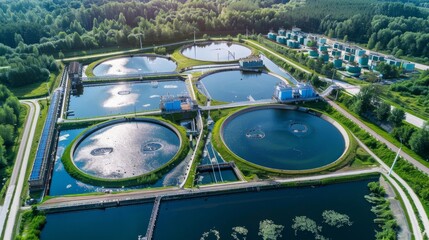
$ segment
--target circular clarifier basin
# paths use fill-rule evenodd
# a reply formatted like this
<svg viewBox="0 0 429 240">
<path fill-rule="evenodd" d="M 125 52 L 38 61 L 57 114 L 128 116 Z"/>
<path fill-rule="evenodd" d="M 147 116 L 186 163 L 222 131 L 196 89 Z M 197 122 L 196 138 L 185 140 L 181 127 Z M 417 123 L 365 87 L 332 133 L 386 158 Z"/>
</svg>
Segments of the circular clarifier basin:
<svg viewBox="0 0 429 240">
<path fill-rule="evenodd" d="M 158 169 L 172 159 L 178 151 L 180 147 L 180 139 L 173 130 L 166 126 L 154 122 L 144 121 L 134 121 L 117 123 L 100 128 L 85 136 L 83 140 L 78 143 L 73 154 L 73 163 L 83 172 L 98 178 L 109 179 L 120 179 L 138 176 Z"/>
<path fill-rule="evenodd" d="M 282 170 L 306 170 L 322 167 L 334 162 L 341 157 L 346 148 L 346 142 L 340 130 L 335 126 L 322 118 L 306 113 L 298 111 L 279 108 L 256 108 L 242 111 L 235 114 L 226 120 L 223 125 L 222 132 L 223 139 L 227 147 L 238 156 L 249 162 L 265 167 Z"/>
<path fill-rule="evenodd" d="M 193 59 L 204 61 L 218 62 L 233 61 L 240 60 L 238 59 L 247 57 L 251 55 L 251 50 L 243 45 L 229 42 L 219 41 L 211 41 L 213 42 L 196 43 L 198 44 L 188 46 L 182 49 L 182 54 L 187 57 Z"/>
<path fill-rule="evenodd" d="M 148 56 L 130 56 L 126 57 L 123 57 L 107 60 L 97 65 L 93 70 L 93 74 L 96 76 L 129 75 L 130 74 L 146 74 L 155 73 L 170 72 L 174 72 L 177 66 L 175 62 L 166 58 L 162 57 Z"/>
<path fill-rule="evenodd" d="M 206 95 L 216 100 L 226 102 L 234 102 L 249 101 L 265 99 L 271 99 L 276 85 L 282 81 L 281 79 L 266 73 L 245 72 L 238 70 L 232 70 L 228 71 L 222 71 L 211 74 L 201 79 L 199 88 L 203 91 L 207 91 Z"/>
</svg>

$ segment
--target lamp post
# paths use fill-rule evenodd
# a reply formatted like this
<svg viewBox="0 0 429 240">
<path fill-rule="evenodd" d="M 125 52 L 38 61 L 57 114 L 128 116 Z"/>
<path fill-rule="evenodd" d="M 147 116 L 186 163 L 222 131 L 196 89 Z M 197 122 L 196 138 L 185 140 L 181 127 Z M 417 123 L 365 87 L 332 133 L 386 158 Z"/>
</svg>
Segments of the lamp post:
<svg viewBox="0 0 429 240">
<path fill-rule="evenodd" d="M 396 155 L 393 163 L 388 173 L 388 176 L 390 176 L 393 170 L 394 166 L 396 163 L 399 157 L 399 154 L 401 150 L 402 146 L 402 140 L 400 137 L 401 143 L 401 145 Z"/>
</svg>

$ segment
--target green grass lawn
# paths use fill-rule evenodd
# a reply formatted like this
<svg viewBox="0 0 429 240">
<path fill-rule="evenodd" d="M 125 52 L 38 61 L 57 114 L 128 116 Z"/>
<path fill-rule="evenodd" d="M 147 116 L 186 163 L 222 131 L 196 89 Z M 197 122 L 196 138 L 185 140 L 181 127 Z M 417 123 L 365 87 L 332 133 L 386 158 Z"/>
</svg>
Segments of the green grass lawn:
<svg viewBox="0 0 429 240">
<path fill-rule="evenodd" d="M 380 96 L 383 100 L 397 108 L 402 109 L 407 112 L 414 115 L 427 121 L 429 120 L 429 106 L 425 106 L 425 104 L 420 102 L 419 99 L 420 99 L 424 100 L 422 96 L 418 97 L 410 96 L 404 96 L 397 92 L 390 91 L 388 86 L 383 86 L 382 88 L 383 90 L 381 96 Z"/>
<path fill-rule="evenodd" d="M 62 71 L 63 67 L 61 67 L 61 72 L 60 70 L 58 74 L 52 73 L 50 75 L 48 81 L 44 82 L 39 82 L 19 87 L 10 87 L 10 89 L 14 94 L 16 96 L 20 99 L 26 99 L 44 97 L 48 95 L 48 87 L 50 92 L 51 91 L 56 87 L 57 87 L 60 81 L 62 75 Z"/>
<path fill-rule="evenodd" d="M 171 55 L 172 59 L 176 61 L 177 65 L 177 70 L 180 70 L 189 67 L 193 66 L 202 65 L 216 64 L 216 62 L 204 61 L 197 60 L 188 58 L 181 54 L 180 49 L 181 51 L 181 48 L 177 48 Z"/>
</svg>

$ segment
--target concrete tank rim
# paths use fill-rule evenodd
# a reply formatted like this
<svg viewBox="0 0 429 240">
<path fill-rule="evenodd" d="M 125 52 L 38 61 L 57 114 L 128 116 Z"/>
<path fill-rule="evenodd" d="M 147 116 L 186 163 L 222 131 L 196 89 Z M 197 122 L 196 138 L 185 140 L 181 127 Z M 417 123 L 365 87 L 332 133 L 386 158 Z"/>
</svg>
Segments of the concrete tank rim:
<svg viewBox="0 0 429 240">
<path fill-rule="evenodd" d="M 228 147 L 224 139 L 224 129 L 227 124 L 234 119 L 240 115 L 249 112 L 265 109 L 279 109 L 295 111 L 300 111 L 304 113 L 309 114 L 310 113 L 300 110 L 301 107 L 281 104 L 269 104 L 267 105 L 255 106 L 249 107 L 236 111 L 230 115 L 226 117 L 219 129 L 219 133 L 221 140 L 222 144 L 226 149 L 232 153 L 242 161 L 251 166 L 271 172 L 290 174 L 302 174 L 315 173 L 330 169 L 338 165 L 344 161 L 344 157 L 347 153 L 350 147 L 350 138 L 345 128 L 339 123 L 330 117 L 324 114 L 317 116 L 330 123 L 339 131 L 343 138 L 345 146 L 342 154 L 334 161 L 325 165 L 315 168 L 306 169 L 298 170 L 292 170 L 273 168 L 268 167 L 253 163 L 239 156 L 233 151 Z"/>
<path fill-rule="evenodd" d="M 237 62 L 241 59 L 221 61 L 211 60 L 212 61 L 203 60 L 195 58 L 191 58 L 184 55 L 183 52 L 185 49 L 196 45 L 198 46 L 199 45 L 217 42 L 222 43 L 230 43 L 244 47 L 251 51 L 251 53 L 247 56 L 244 58 L 251 56 L 252 54 L 252 49 L 248 47 L 244 44 L 235 41 L 221 40 L 208 40 L 204 41 L 200 41 L 195 43 L 186 44 L 181 47 L 179 51 L 179 52 L 183 57 L 194 60 L 205 62 L 225 63 L 228 63 Z"/>
<path fill-rule="evenodd" d="M 164 121 L 152 118 L 123 118 L 119 119 L 109 120 L 108 121 L 100 123 L 90 127 L 77 137 L 73 141 L 71 147 L 69 158 L 75 171 L 76 169 L 78 173 L 82 175 L 87 175 L 100 181 L 112 182 L 119 181 L 125 181 L 135 179 L 155 173 L 169 165 L 173 159 L 180 155 L 181 151 L 184 141 L 178 129 L 169 123 Z M 91 134 L 97 131 L 106 127 L 125 122 L 148 122 L 157 124 L 167 128 L 171 130 L 178 137 L 179 141 L 179 146 L 178 150 L 172 158 L 158 168 L 146 173 L 140 174 L 136 176 L 124 178 L 105 178 L 93 175 L 85 172 L 76 166 L 73 156 L 77 146 L 87 137 Z"/>
</svg>

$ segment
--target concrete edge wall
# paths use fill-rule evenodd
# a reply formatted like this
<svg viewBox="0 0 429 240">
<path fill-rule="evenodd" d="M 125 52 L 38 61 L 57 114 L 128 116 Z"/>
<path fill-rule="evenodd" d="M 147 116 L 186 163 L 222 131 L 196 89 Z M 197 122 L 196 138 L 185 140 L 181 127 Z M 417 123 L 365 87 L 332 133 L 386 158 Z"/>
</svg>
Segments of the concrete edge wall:
<svg viewBox="0 0 429 240">
<path fill-rule="evenodd" d="M 342 135 L 345 142 L 345 148 L 342 154 L 339 158 L 332 162 L 326 165 L 319 167 L 310 169 L 300 170 L 288 170 L 276 169 L 263 166 L 253 163 L 236 155 L 225 143 L 224 136 L 224 129 L 227 124 L 238 116 L 245 113 L 263 109 L 281 109 L 299 111 L 304 112 L 308 114 L 308 109 L 296 106 L 285 105 L 281 104 L 273 104 L 267 105 L 245 108 L 234 113 L 225 119 L 220 127 L 220 134 L 221 140 L 224 146 L 231 152 L 243 160 L 251 166 L 253 165 L 265 170 L 270 171 L 280 172 L 286 174 L 299 174 L 312 173 L 328 169 L 335 166 L 340 162 L 347 152 L 349 148 L 350 144 L 350 139 L 348 134 L 346 130 L 337 122 L 333 119 L 323 114 L 319 115 L 311 114 L 311 115 L 319 117 L 332 124 L 335 128 L 339 130 L 340 134 Z"/>
<path fill-rule="evenodd" d="M 180 150 L 184 142 L 179 131 L 175 127 L 168 123 L 160 120 L 148 118 L 125 118 L 121 119 L 110 120 L 99 124 L 83 132 L 83 134 L 79 136 L 77 140 L 73 140 L 73 144 L 70 151 L 70 158 L 73 165 L 77 170 L 85 174 L 87 174 L 77 167 L 74 161 L 74 153 L 78 145 L 91 134 L 99 130 L 108 126 L 120 123 L 129 122 L 148 122 L 158 124 L 162 126 L 166 127 L 174 132 L 179 139 L 179 150 L 172 158 L 175 158 L 177 154 L 180 154 Z M 164 167 L 165 166 L 170 163 L 171 159 L 167 162 L 159 167 L 159 168 L 149 172 L 137 176 L 142 176 L 150 173 Z M 123 178 L 122 181 L 128 178 Z M 105 180 L 111 180 L 110 178 Z"/>
</svg>

